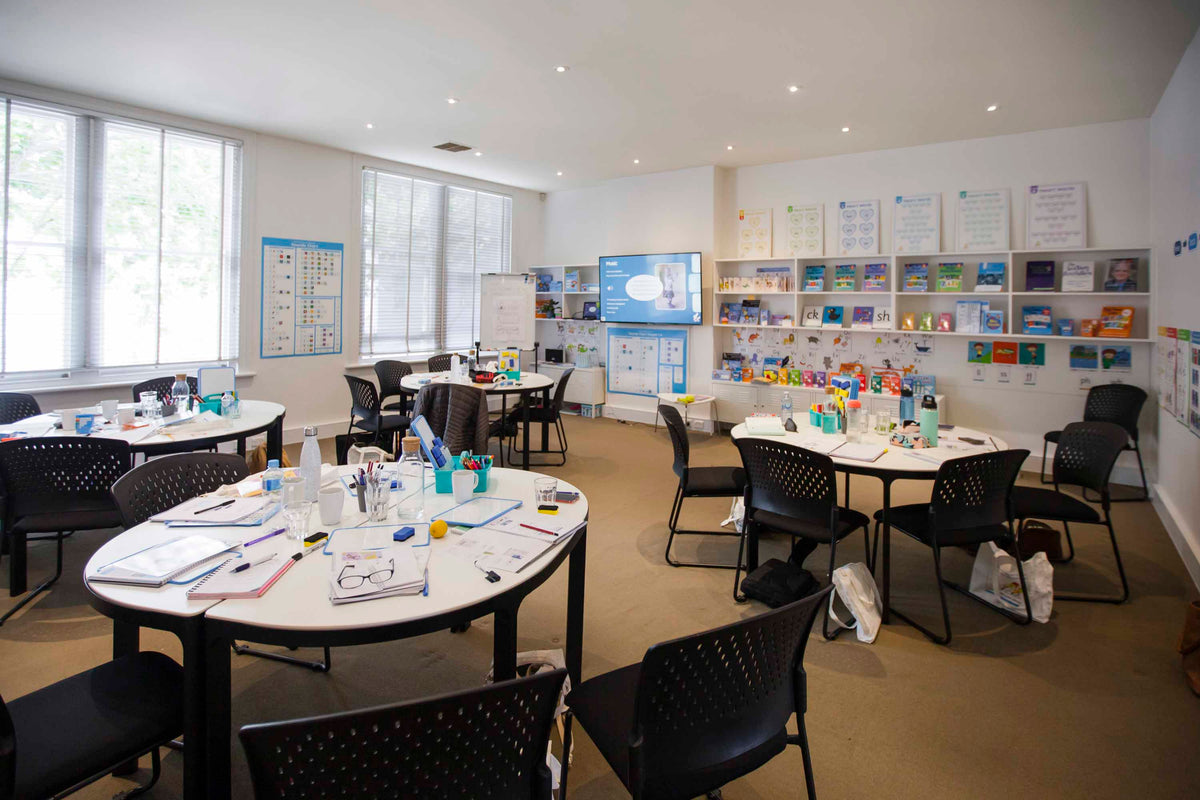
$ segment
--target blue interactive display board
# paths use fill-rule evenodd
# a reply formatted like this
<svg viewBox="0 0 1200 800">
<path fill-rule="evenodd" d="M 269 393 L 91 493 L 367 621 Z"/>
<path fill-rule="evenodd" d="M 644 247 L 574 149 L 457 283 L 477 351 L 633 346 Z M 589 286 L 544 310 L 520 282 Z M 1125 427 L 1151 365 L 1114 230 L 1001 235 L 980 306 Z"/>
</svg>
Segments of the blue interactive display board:
<svg viewBox="0 0 1200 800">
<path fill-rule="evenodd" d="M 661 392 L 683 393 L 687 391 L 687 348 L 688 332 L 683 330 L 607 327 L 607 392 L 650 396 L 654 396 Z"/>
<path fill-rule="evenodd" d="M 698 325 L 702 323 L 701 253 L 613 256 L 602 257 L 599 261 L 600 283 L 600 321 L 608 322 Z"/>
</svg>

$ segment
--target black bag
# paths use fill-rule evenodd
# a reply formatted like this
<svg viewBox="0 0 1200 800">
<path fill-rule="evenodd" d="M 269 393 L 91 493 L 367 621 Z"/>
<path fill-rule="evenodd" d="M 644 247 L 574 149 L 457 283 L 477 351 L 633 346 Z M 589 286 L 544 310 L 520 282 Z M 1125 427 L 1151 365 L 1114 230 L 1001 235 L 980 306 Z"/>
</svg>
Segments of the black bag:
<svg viewBox="0 0 1200 800">
<path fill-rule="evenodd" d="M 818 582 L 810 572 L 790 562 L 777 559 L 769 559 L 744 578 L 741 583 L 741 591 L 748 597 L 763 602 L 773 609 L 795 601 L 814 593 L 820 589 Z"/>
</svg>

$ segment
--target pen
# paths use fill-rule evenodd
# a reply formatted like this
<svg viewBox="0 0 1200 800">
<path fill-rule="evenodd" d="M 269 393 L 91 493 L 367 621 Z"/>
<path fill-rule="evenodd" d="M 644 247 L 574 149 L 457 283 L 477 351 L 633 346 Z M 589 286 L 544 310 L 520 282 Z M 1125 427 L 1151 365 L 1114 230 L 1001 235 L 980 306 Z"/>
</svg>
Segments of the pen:
<svg viewBox="0 0 1200 800">
<path fill-rule="evenodd" d="M 523 523 L 519 523 L 521 527 L 557 537 L 558 533 L 557 532 L 541 528 L 531 525 Z"/>
<path fill-rule="evenodd" d="M 989 436 L 989 440 L 996 451 L 999 451 L 1000 448 L 997 446 L 994 440 L 991 436 Z"/>
<path fill-rule="evenodd" d="M 193 512 L 194 515 L 197 515 L 228 506 L 234 503 L 236 499 L 228 499 L 228 500 L 206 508 L 198 510 Z"/>
<path fill-rule="evenodd" d="M 231 572 L 235 573 L 241 572 L 275 559 L 278 555 L 278 553 L 272 553 L 274 554 L 256 560 L 236 566 Z"/>
<path fill-rule="evenodd" d="M 284 528 L 279 528 L 265 535 L 244 543 L 242 547 L 248 547 L 266 540 L 267 539 L 283 533 L 288 529 Z"/>
</svg>

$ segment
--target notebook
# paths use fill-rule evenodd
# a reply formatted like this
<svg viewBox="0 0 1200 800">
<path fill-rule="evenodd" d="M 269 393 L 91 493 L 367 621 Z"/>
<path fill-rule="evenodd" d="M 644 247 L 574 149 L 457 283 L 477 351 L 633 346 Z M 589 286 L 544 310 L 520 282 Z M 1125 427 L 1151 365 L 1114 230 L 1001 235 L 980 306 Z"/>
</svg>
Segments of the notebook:
<svg viewBox="0 0 1200 800">
<path fill-rule="evenodd" d="M 260 597 L 300 558 L 300 554 L 290 555 L 278 554 L 273 559 L 238 572 L 233 572 L 241 563 L 246 563 L 244 559 L 229 559 L 214 571 L 210 573 L 187 591 L 188 599 L 246 599 Z"/>
<path fill-rule="evenodd" d="M 772 415 L 756 415 L 745 418 L 746 434 L 757 436 L 770 435 L 784 436 L 786 432 L 782 422 L 779 417 Z"/>
<path fill-rule="evenodd" d="M 177 577 L 185 574 L 217 556 L 230 550 L 233 545 L 216 538 L 199 535 L 194 535 L 170 540 L 143 550 L 98 568 L 95 573 L 87 576 L 87 580 L 130 585 L 162 586 Z"/>
<path fill-rule="evenodd" d="M 401 595 L 420 595 L 426 590 L 430 547 L 393 546 L 382 550 L 336 552 L 331 559 L 330 600 L 334 605 Z"/>
<path fill-rule="evenodd" d="M 832 451 L 831 455 L 836 458 L 870 462 L 875 461 L 886 452 L 886 448 L 876 444 L 845 442 Z"/>
<path fill-rule="evenodd" d="M 151 522 L 171 522 L 202 523 L 225 525 L 234 524 L 262 511 L 267 505 L 267 500 L 261 497 L 249 498 L 244 497 L 228 498 L 212 495 L 196 497 L 162 513 L 150 517 Z"/>
</svg>

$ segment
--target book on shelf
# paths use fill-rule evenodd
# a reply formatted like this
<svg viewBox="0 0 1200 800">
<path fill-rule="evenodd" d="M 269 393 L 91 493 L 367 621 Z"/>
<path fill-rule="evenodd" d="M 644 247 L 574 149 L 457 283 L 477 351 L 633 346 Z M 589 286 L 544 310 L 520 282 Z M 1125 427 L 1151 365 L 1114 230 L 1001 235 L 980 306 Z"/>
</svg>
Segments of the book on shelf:
<svg viewBox="0 0 1200 800">
<path fill-rule="evenodd" d="M 719 324 L 728 325 L 735 325 L 741 323 L 742 315 L 742 305 L 740 302 L 736 303 L 723 302 L 720 307 Z"/>
<path fill-rule="evenodd" d="M 893 323 L 891 309 L 887 306 L 881 306 L 875 308 L 874 318 L 872 328 L 879 330 L 889 330 L 893 329 Z"/>
<path fill-rule="evenodd" d="M 1004 333 L 1004 310 L 995 310 L 985 309 L 982 311 L 981 322 L 982 333 L 997 335 Z"/>
<path fill-rule="evenodd" d="M 928 263 L 910 263 L 904 265 L 904 275 L 903 292 L 926 292 L 928 280 Z"/>
<path fill-rule="evenodd" d="M 1002 292 L 1004 282 L 1005 266 L 1004 262 L 979 262 L 978 267 L 976 285 L 974 291 L 979 292 Z"/>
<path fill-rule="evenodd" d="M 580 292 L 580 278 L 578 269 L 569 269 L 564 272 L 563 288 L 565 292 Z"/>
<path fill-rule="evenodd" d="M 979 333 L 982 329 L 982 317 L 989 305 L 987 301 L 962 300 L 955 303 L 955 330 L 962 333 Z"/>
<path fill-rule="evenodd" d="M 1097 336 L 1104 338 L 1128 338 L 1131 334 L 1134 315 L 1134 308 L 1126 306 L 1104 306 L 1101 312 Z"/>
<path fill-rule="evenodd" d="M 825 267 L 822 265 L 811 265 L 805 267 L 804 287 L 803 290 L 807 292 L 819 292 L 824 290 L 824 285 Z"/>
<path fill-rule="evenodd" d="M 921 313 L 918 323 L 918 330 L 924 332 L 932 332 L 934 329 L 934 313 L 930 311 L 921 312 Z"/>
<path fill-rule="evenodd" d="M 916 327 L 916 317 L 915 312 L 906 312 L 902 314 L 901 323 L 901 331 L 914 331 Z"/>
<path fill-rule="evenodd" d="M 939 316 L 937 327 L 937 332 L 951 332 L 953 329 L 953 315 L 948 312 L 942 312 Z"/>
<path fill-rule="evenodd" d="M 735 371 L 740 372 L 742 367 L 743 355 L 736 352 L 725 352 L 722 356 L 722 364 L 721 369 L 731 373 Z"/>
<path fill-rule="evenodd" d="M 822 327 L 829 328 L 841 328 L 843 324 L 843 306 L 838 306 L 826 305 L 823 310 L 822 317 Z"/>
<path fill-rule="evenodd" d="M 1054 274 L 1055 270 L 1055 261 L 1034 260 L 1026 262 L 1026 274 L 1025 291 L 1029 292 L 1038 291 L 1053 291 L 1055 284 Z"/>
<path fill-rule="evenodd" d="M 863 287 L 863 291 L 868 292 L 881 292 L 886 291 L 886 280 L 887 264 L 883 263 L 874 263 L 864 265 Z"/>
<path fill-rule="evenodd" d="M 748 299 L 742 301 L 741 305 L 742 309 L 742 324 L 747 325 L 760 325 L 760 301 L 755 299 Z"/>
<path fill-rule="evenodd" d="M 1094 318 L 1085 318 L 1080 320 L 1079 325 L 1079 335 L 1086 337 L 1095 337 L 1099 329 L 1099 320 Z"/>
<path fill-rule="evenodd" d="M 535 291 L 539 293 L 548 293 L 552 291 L 552 276 L 550 273 L 538 272 L 535 278 Z"/>
<path fill-rule="evenodd" d="M 937 285 L 936 287 L 938 292 L 960 292 L 962 289 L 962 277 L 963 265 L 960 261 L 951 263 L 940 263 L 938 266 Z"/>
<path fill-rule="evenodd" d="M 1053 335 L 1052 316 L 1051 306 L 1038 305 L 1022 306 L 1022 333 L 1029 335 Z"/>
<path fill-rule="evenodd" d="M 769 325 L 777 327 L 793 327 L 793 320 L 791 315 L 787 314 L 778 314 L 767 311 L 766 313 L 768 317 Z"/>
<path fill-rule="evenodd" d="M 1094 262 L 1088 261 L 1063 261 L 1061 292 L 1094 292 Z"/>
<path fill-rule="evenodd" d="M 810 369 L 807 369 L 802 371 L 802 384 L 804 387 L 813 388 L 815 379 L 814 371 Z"/>
<path fill-rule="evenodd" d="M 861 306 L 855 306 L 853 310 L 852 324 L 851 327 L 857 329 L 871 329 L 873 322 L 875 309 L 873 307 Z"/>
<path fill-rule="evenodd" d="M 814 388 L 820 388 L 822 389 L 826 387 L 826 381 L 827 375 L 825 371 L 818 371 L 814 371 L 814 380 L 813 384 Z"/>
<path fill-rule="evenodd" d="M 854 291 L 856 287 L 856 265 L 850 264 L 840 264 L 835 266 L 835 274 L 833 288 L 834 291 Z"/>
<path fill-rule="evenodd" d="M 716 369 L 712 371 L 712 381 L 723 381 L 728 382 L 732 380 L 732 372 L 727 369 Z"/>
<path fill-rule="evenodd" d="M 1056 322 L 1057 333 L 1061 336 L 1071 336 L 1075 335 L 1075 321 L 1072 319 L 1057 319 Z"/>
<path fill-rule="evenodd" d="M 802 320 L 802 327 L 808 328 L 813 327 L 820 328 L 822 323 L 822 306 L 809 306 L 804 308 Z"/>
<path fill-rule="evenodd" d="M 1107 278 L 1104 283 L 1104 292 L 1131 292 L 1138 291 L 1138 272 L 1137 259 L 1126 258 L 1124 259 L 1114 259 L 1109 262 Z"/>
</svg>

